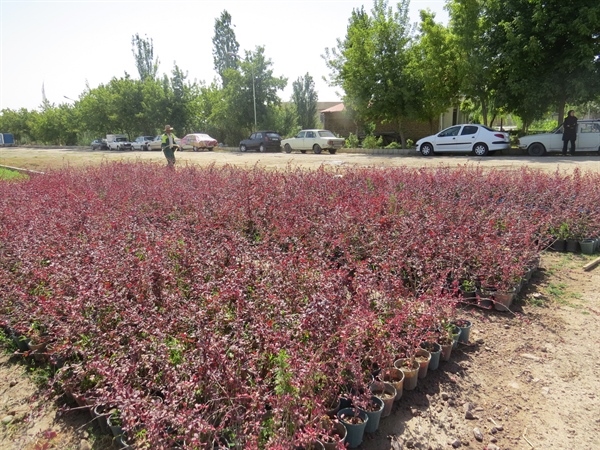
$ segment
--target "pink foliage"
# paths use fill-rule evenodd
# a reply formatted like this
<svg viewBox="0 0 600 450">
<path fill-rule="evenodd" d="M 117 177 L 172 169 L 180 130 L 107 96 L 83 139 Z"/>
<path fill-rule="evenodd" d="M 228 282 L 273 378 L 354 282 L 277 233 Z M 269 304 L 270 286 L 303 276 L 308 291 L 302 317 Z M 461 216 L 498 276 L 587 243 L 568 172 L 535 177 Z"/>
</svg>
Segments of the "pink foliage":
<svg viewBox="0 0 600 450">
<path fill-rule="evenodd" d="M 490 171 L 475 167 L 428 169 L 266 170 L 258 169 L 181 167 L 175 173 L 150 164 L 115 164 L 58 171 L 20 183 L 0 183 L 0 308 L 3 326 L 26 336 L 35 324 L 46 332 L 52 361 L 62 367 L 53 382 L 57 393 L 77 390 L 94 403 L 119 408 L 126 431 L 146 430 L 146 438 L 155 449 L 180 444 L 192 448 L 234 445 L 238 448 L 287 448 L 318 436 L 320 419 L 333 394 L 365 391 L 372 370 L 392 366 L 395 359 L 412 355 L 416 347 L 453 318 L 459 281 L 472 278 L 505 289 L 515 284 L 553 238 L 551 231 L 567 220 L 575 229 L 583 220 L 587 231 L 599 229 L 600 181 L 594 174 L 548 175 L 528 170 Z"/>
</svg>

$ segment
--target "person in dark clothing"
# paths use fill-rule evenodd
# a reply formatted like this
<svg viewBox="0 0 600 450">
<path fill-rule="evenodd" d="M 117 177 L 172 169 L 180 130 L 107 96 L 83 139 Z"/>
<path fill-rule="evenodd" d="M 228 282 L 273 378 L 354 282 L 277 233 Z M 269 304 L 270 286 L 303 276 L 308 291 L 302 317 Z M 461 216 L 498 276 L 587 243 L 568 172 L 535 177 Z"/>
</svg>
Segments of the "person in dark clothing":
<svg viewBox="0 0 600 450">
<path fill-rule="evenodd" d="M 564 120 L 563 125 L 563 137 L 562 135 L 563 145 L 562 154 L 566 156 L 567 154 L 567 147 L 570 140 L 571 143 L 570 150 L 570 154 L 573 155 L 575 154 L 575 145 L 577 130 L 577 126 L 578 120 L 575 115 L 574 110 L 569 110 L 567 116 Z"/>
</svg>

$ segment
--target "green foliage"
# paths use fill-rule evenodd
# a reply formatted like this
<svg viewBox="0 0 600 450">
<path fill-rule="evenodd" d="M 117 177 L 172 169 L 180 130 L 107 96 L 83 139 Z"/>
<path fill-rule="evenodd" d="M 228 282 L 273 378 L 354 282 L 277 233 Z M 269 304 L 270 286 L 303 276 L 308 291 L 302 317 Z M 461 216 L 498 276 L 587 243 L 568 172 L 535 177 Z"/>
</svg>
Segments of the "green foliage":
<svg viewBox="0 0 600 450">
<path fill-rule="evenodd" d="M 275 370 L 274 368 L 275 376 L 275 393 L 279 395 L 291 394 L 295 396 L 298 392 L 296 387 L 292 383 L 292 372 L 290 371 L 289 356 L 283 348 L 274 359 Z"/>
<path fill-rule="evenodd" d="M 392 142 L 384 147 L 386 149 L 398 149 L 402 148 L 401 144 L 400 144 L 395 141 Z"/>
<path fill-rule="evenodd" d="M 226 70 L 231 69 L 237 70 L 239 66 L 238 61 L 239 44 L 236 39 L 236 36 L 231 23 L 231 16 L 225 9 L 221 14 L 220 18 L 215 20 L 214 33 L 212 40 L 213 44 L 213 54 L 214 68 L 221 78 L 224 87 L 227 83 L 227 78 L 225 74 Z"/>
<path fill-rule="evenodd" d="M 435 22 L 435 14 L 429 11 L 420 10 L 419 40 L 410 48 L 410 57 L 407 70 L 411 77 L 412 87 L 416 94 L 417 99 L 414 103 L 414 115 L 430 124 L 431 131 L 434 132 L 434 125 L 439 116 L 447 110 L 449 106 L 457 104 L 460 91 L 459 61 L 457 41 L 448 28 L 441 24 Z"/>
<path fill-rule="evenodd" d="M 337 48 L 325 50 L 324 58 L 330 71 L 330 83 L 341 87 L 345 93 L 344 99 L 347 109 L 360 121 L 377 121 L 394 123 L 401 129 L 402 118 L 409 116 L 413 98 L 413 90 L 406 87 L 410 85 L 410 77 L 407 70 L 409 54 L 408 50 L 411 43 L 411 28 L 408 18 L 408 0 L 403 0 L 392 9 L 385 0 L 375 0 L 370 15 L 365 12 L 364 7 L 353 10 L 344 40 L 338 39 Z"/>
<path fill-rule="evenodd" d="M 351 132 L 346 140 L 345 145 L 346 148 L 358 148 L 359 146 L 359 140 L 357 136 L 352 133 Z"/>
<path fill-rule="evenodd" d="M 156 79 L 159 63 L 158 57 L 154 60 L 153 40 L 140 38 L 139 34 L 137 32 L 132 38 L 132 52 L 134 56 L 139 75 L 142 81 L 148 78 Z"/>
<path fill-rule="evenodd" d="M 298 124 L 302 129 L 315 128 L 317 120 L 317 104 L 318 96 L 315 90 L 315 85 L 312 77 L 307 72 L 304 77 L 300 77 L 295 81 L 293 83 L 293 88 L 292 101 L 296 108 Z"/>
<path fill-rule="evenodd" d="M 0 180 L 11 181 L 26 180 L 30 178 L 26 175 L 14 170 L 5 169 L 0 167 Z"/>
<path fill-rule="evenodd" d="M 485 1 L 479 0 L 451 0 L 447 6 L 450 16 L 450 29 L 456 42 L 458 58 L 458 75 L 460 82 L 460 91 L 467 99 L 471 100 L 474 106 L 481 111 L 483 125 L 488 125 L 490 113 L 494 114 L 495 97 L 496 93 L 494 88 L 497 56 L 489 44 L 490 36 L 489 23 L 486 19 Z"/>
<path fill-rule="evenodd" d="M 371 149 L 380 148 L 383 146 L 383 139 L 382 137 L 376 138 L 376 137 L 372 135 L 368 135 L 363 139 L 362 143 L 362 147 L 365 148 Z"/>
</svg>

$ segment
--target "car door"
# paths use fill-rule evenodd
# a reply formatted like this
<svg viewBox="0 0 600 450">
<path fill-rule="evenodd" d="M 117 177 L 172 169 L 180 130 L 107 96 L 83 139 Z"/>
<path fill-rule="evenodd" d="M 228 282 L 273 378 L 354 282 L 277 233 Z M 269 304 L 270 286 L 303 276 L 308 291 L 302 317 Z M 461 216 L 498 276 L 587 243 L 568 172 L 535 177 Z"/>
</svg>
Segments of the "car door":
<svg viewBox="0 0 600 450">
<path fill-rule="evenodd" d="M 256 141 L 256 133 L 252 133 L 247 140 L 243 141 L 246 146 L 246 148 L 250 150 L 253 149 Z"/>
<path fill-rule="evenodd" d="M 456 125 L 443 130 L 436 136 L 434 144 L 436 152 L 449 152 L 458 151 L 460 148 L 460 139 L 459 134 L 461 129 L 461 125 Z"/>
<path fill-rule="evenodd" d="M 305 150 L 304 143 L 306 132 L 304 131 L 300 131 L 296 137 L 295 137 L 291 143 L 292 148 L 298 150 Z"/>
<path fill-rule="evenodd" d="M 262 140 L 263 134 L 262 132 L 257 132 L 253 134 L 252 143 L 251 141 L 252 149 L 258 149 Z"/>
<path fill-rule="evenodd" d="M 587 151 L 595 151 L 599 149 L 600 145 L 600 123 L 590 122 L 584 123 L 578 123 L 578 130 L 576 142 L 576 150 Z"/>
<path fill-rule="evenodd" d="M 480 130 L 479 126 L 473 125 L 464 125 L 460 131 L 456 149 L 456 151 L 463 151 L 470 152 L 477 140 L 477 136 Z"/>
<path fill-rule="evenodd" d="M 303 145 L 301 149 L 306 150 L 312 149 L 312 148 L 317 141 L 317 133 L 314 131 L 306 131 L 305 137 L 303 141 Z"/>
</svg>

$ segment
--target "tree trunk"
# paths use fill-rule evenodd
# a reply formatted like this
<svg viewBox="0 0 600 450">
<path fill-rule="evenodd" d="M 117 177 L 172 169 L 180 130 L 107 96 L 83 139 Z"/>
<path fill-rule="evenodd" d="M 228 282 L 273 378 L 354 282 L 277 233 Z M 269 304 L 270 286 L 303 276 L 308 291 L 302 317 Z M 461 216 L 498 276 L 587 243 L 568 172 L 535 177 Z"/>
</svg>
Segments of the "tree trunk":
<svg viewBox="0 0 600 450">
<path fill-rule="evenodd" d="M 566 101 L 564 97 L 561 97 L 559 101 L 557 109 L 558 115 L 558 124 L 556 125 L 560 126 L 562 124 L 565 117 L 565 107 Z"/>
<path fill-rule="evenodd" d="M 481 105 L 483 120 L 483 125 L 488 126 L 488 110 L 487 103 L 486 101 L 482 99 L 481 101 Z"/>
<path fill-rule="evenodd" d="M 406 141 L 404 133 L 402 129 L 402 123 L 400 118 L 399 117 L 396 121 L 397 129 L 397 133 L 400 137 L 401 143 L 401 148 L 405 149 L 406 147 Z"/>
</svg>

